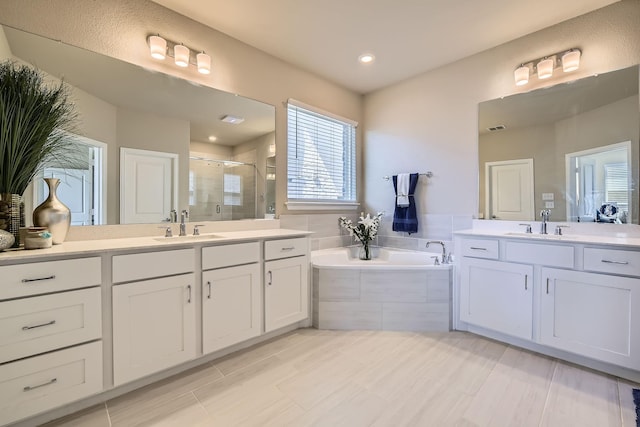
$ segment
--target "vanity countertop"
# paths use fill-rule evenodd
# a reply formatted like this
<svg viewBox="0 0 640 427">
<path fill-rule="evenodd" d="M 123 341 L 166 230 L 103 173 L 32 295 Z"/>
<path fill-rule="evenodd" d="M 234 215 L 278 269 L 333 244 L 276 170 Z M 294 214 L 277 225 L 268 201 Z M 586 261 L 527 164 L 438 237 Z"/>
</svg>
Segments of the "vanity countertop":
<svg viewBox="0 0 640 427">
<path fill-rule="evenodd" d="M 530 233 L 507 231 L 503 229 L 470 229 L 457 231 L 453 234 L 471 237 L 487 237 L 513 239 L 535 243 L 545 242 L 550 243 L 556 242 L 561 243 L 568 243 L 588 245 L 607 245 L 628 248 L 640 249 L 640 237 L 622 235 L 608 235 L 566 234 L 562 235 Z"/>
<path fill-rule="evenodd" d="M 194 247 L 197 246 L 226 244 L 251 240 L 265 240 L 300 237 L 308 236 L 313 232 L 287 229 L 260 229 L 253 230 L 226 232 L 203 233 L 199 236 L 191 236 L 166 238 L 161 236 L 93 240 L 71 241 L 46 249 L 24 250 L 23 249 L 0 252 L 0 265 L 8 264 L 18 261 L 29 261 L 48 258 L 83 255 L 98 255 L 106 252 L 155 249 Z"/>
</svg>

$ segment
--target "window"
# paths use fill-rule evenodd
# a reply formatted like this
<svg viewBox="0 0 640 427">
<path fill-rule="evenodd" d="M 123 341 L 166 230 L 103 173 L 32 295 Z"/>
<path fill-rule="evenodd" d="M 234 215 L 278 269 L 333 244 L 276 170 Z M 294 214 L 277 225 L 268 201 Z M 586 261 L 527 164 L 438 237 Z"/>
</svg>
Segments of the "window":
<svg viewBox="0 0 640 427">
<path fill-rule="evenodd" d="M 313 203 L 331 205 L 337 204 L 356 208 L 356 123 L 318 110 L 293 100 L 288 101 L 288 184 L 287 189 L 288 207 Z"/>
<path fill-rule="evenodd" d="M 629 203 L 628 180 L 628 169 L 626 163 L 613 163 L 604 165 L 605 177 L 605 201 L 608 203 L 616 203 L 619 209 L 624 212 L 628 212 Z"/>
<path fill-rule="evenodd" d="M 240 175 L 230 174 L 224 173 L 224 204 L 228 206 L 242 206 L 242 178 Z"/>
</svg>

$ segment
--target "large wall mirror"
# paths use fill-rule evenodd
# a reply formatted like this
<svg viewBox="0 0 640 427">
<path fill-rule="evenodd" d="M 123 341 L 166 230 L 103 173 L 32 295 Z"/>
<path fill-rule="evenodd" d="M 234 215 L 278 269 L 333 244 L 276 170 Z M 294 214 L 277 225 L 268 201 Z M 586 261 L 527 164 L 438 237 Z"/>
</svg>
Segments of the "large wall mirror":
<svg viewBox="0 0 640 427">
<path fill-rule="evenodd" d="M 526 221 L 539 220 L 540 210 L 550 209 L 552 221 L 623 223 L 638 224 L 640 206 L 638 189 L 639 169 L 640 104 L 638 94 L 639 66 L 627 68 L 525 93 L 479 103 L 479 217 L 487 219 L 518 220 Z"/>
<path fill-rule="evenodd" d="M 158 72 L 153 72 L 132 64 L 5 26 L 0 26 L 0 60 L 10 59 L 36 66 L 54 80 L 62 79 L 69 85 L 79 118 L 77 133 L 88 155 L 87 171 L 49 170 L 44 173 L 62 178 L 60 197 L 68 197 L 67 204 L 71 207 L 75 225 L 151 222 L 158 223 L 172 218 L 171 210 L 189 209 L 192 221 L 248 219 L 269 217 L 276 203 L 270 199 L 270 187 L 274 184 L 275 174 L 269 158 L 275 156 L 275 107 L 267 104 L 203 86 Z M 24 196 L 27 213 L 47 194 L 40 184 Z M 167 165 L 167 178 L 142 173 L 162 168 L 149 166 L 152 159 Z M 148 196 L 158 190 L 151 184 L 164 181 L 168 199 L 155 203 L 161 198 Z M 143 203 L 149 204 L 138 210 L 145 215 L 131 214 L 131 205 Z M 136 186 L 136 180 L 144 183 L 137 192 L 122 191 Z M 241 120 L 222 121 L 227 115 Z M 167 156 L 177 159 L 168 161 Z"/>
</svg>

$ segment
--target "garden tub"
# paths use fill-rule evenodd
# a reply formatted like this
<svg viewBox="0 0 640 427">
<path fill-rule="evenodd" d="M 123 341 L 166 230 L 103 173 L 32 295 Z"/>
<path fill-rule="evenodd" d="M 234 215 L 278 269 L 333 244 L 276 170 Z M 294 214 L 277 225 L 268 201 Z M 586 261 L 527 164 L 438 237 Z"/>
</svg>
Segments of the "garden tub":
<svg viewBox="0 0 640 427">
<path fill-rule="evenodd" d="M 313 294 L 313 325 L 319 329 L 349 329 L 424 331 L 449 331 L 451 326 L 451 265 L 434 265 L 433 253 L 382 248 L 373 248 L 374 260 L 359 260 L 357 247 L 311 251 Z"/>
</svg>

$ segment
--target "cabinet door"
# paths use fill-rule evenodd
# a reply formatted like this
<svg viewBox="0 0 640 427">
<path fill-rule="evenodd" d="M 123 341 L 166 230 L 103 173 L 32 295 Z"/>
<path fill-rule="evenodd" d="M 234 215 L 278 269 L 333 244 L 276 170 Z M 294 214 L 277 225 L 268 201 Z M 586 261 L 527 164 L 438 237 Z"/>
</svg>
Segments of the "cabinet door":
<svg viewBox="0 0 640 427">
<path fill-rule="evenodd" d="M 636 370 L 640 369 L 640 331 L 638 330 L 640 310 L 640 279 L 636 279 L 609 275 L 553 269 L 542 269 L 541 328 L 540 339 L 543 344 Z"/>
<path fill-rule="evenodd" d="M 259 335 L 261 331 L 260 280 L 260 268 L 258 263 L 243 266 L 219 269 L 203 272 L 203 352 L 206 354 Z"/>
<path fill-rule="evenodd" d="M 464 257 L 461 264 L 460 303 L 460 317 L 462 321 L 524 339 L 532 339 L 533 293 L 533 266 L 470 258 Z"/>
<path fill-rule="evenodd" d="M 265 333 L 308 318 L 309 297 L 308 286 L 308 260 L 305 256 L 265 262 Z"/>
<path fill-rule="evenodd" d="M 113 324 L 114 384 L 118 385 L 173 366 L 194 358 L 196 354 L 195 325 L 196 312 L 195 305 L 194 274 L 185 274 L 171 277 L 130 283 L 113 287 Z"/>
</svg>

